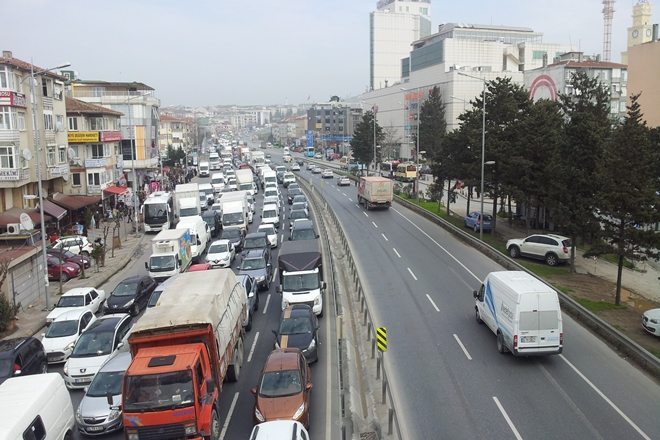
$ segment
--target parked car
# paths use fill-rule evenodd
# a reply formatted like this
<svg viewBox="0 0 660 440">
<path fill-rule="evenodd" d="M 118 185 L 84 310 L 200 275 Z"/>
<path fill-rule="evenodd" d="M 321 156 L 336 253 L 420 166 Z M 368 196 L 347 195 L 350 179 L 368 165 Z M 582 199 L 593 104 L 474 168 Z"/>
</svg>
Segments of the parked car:
<svg viewBox="0 0 660 440">
<path fill-rule="evenodd" d="M 206 222 L 210 229 L 211 236 L 215 237 L 220 234 L 221 226 L 221 217 L 217 210 L 212 209 L 202 212 L 202 219 Z"/>
<path fill-rule="evenodd" d="M 472 229 L 474 232 L 478 232 L 482 228 L 480 224 L 481 222 L 481 216 L 480 212 L 471 212 L 464 217 L 464 223 L 465 227 Z M 484 220 L 483 225 L 483 232 L 492 232 L 492 215 L 486 214 L 482 216 Z"/>
<path fill-rule="evenodd" d="M 133 316 L 137 316 L 142 309 L 146 308 L 147 303 L 150 296 L 157 284 L 153 278 L 145 275 L 136 275 L 125 279 L 119 282 L 108 298 L 105 307 L 106 313 L 129 313 Z"/>
<path fill-rule="evenodd" d="M 235 258 L 236 253 L 234 245 L 228 239 L 220 239 L 222 240 L 217 240 L 211 243 L 207 252 L 206 258 L 206 262 L 211 265 L 212 268 L 217 267 L 221 267 L 226 268 L 231 266 Z"/>
<path fill-rule="evenodd" d="M 47 262 L 48 276 L 49 280 L 56 280 L 66 282 L 70 279 L 78 277 L 81 273 L 81 269 L 79 265 L 75 263 L 70 263 L 57 256 L 51 255 L 47 255 Z"/>
<path fill-rule="evenodd" d="M 230 241 L 234 247 L 236 252 L 240 252 L 242 250 L 243 246 L 244 235 L 242 231 L 239 227 L 228 227 L 223 229 L 221 233 L 221 239 L 225 239 Z"/>
<path fill-rule="evenodd" d="M 67 387 L 71 389 L 79 389 L 88 386 L 96 373 L 108 357 L 123 344 L 122 340 L 131 328 L 131 317 L 127 314 L 111 314 L 100 317 L 83 332 L 76 342 L 71 355 L 65 364 L 63 369 L 64 377 Z"/>
<path fill-rule="evenodd" d="M 122 403 L 122 390 L 124 374 L 130 364 L 132 359 L 129 351 L 119 351 L 109 358 L 100 368 L 87 388 L 76 412 L 76 417 L 78 429 L 82 434 L 93 435 L 105 434 L 122 429 L 122 413 L 120 408 Z"/>
<path fill-rule="evenodd" d="M 326 178 L 333 178 L 334 176 L 333 171 L 330 169 L 324 169 L 321 174 L 321 177 L 325 179 Z"/>
<path fill-rule="evenodd" d="M 276 337 L 276 348 L 297 348 L 301 351 L 308 363 L 312 363 L 318 361 L 318 319 L 310 306 L 306 304 L 293 304 L 288 306 L 283 310 L 278 331 L 275 333 Z"/>
<path fill-rule="evenodd" d="M 237 274 L 236 277 L 238 281 L 242 284 L 245 290 L 246 294 L 247 313 L 245 318 L 244 327 L 246 331 L 251 331 L 254 312 L 258 310 L 259 305 L 258 284 L 251 275 L 244 274 Z"/>
<path fill-rule="evenodd" d="M 92 267 L 91 266 L 91 257 L 83 255 L 77 255 L 68 250 L 64 249 L 47 248 L 47 255 L 52 255 L 60 258 L 67 262 L 72 263 L 78 264 L 82 269 L 83 265 L 85 269 Z"/>
<path fill-rule="evenodd" d="M 258 423 L 281 419 L 298 421 L 307 427 L 309 426 L 309 408 L 312 386 L 311 371 L 302 353 L 297 348 L 287 348 L 283 349 L 277 349 L 270 353 L 264 365 L 256 387 L 250 390 L 255 397 L 254 416 L 254 424 Z"/>
<path fill-rule="evenodd" d="M 276 248 L 278 245 L 278 238 L 277 231 L 273 224 L 261 224 L 258 228 L 258 232 L 262 232 L 266 234 L 268 242 L 271 248 Z"/>
<path fill-rule="evenodd" d="M 20 337 L 0 340 L 0 384 L 11 377 L 24 376 L 28 375 L 46 373 L 47 371 L 47 357 L 42 344 L 39 340 L 33 337 Z"/>
<path fill-rule="evenodd" d="M 71 289 L 62 294 L 57 302 L 46 318 L 46 323 L 49 324 L 55 320 L 60 315 L 75 308 L 83 308 L 90 311 L 95 314 L 102 308 L 107 296 L 104 290 L 96 289 L 92 287 L 81 287 Z"/>
<path fill-rule="evenodd" d="M 338 186 L 350 186 L 351 184 L 351 182 L 349 178 L 345 176 L 342 176 L 338 178 L 337 183 Z"/>
<path fill-rule="evenodd" d="M 254 249 L 247 251 L 244 254 L 239 267 L 238 274 L 246 274 L 252 276 L 262 290 L 269 290 L 273 269 L 272 269 L 270 248 L 269 247 L 261 249 Z"/>
<path fill-rule="evenodd" d="M 67 250 L 77 255 L 81 254 L 88 257 L 91 255 L 93 248 L 92 244 L 88 241 L 87 237 L 83 236 L 79 236 L 69 236 L 59 237 L 56 241 L 51 244 L 51 249 L 62 249 Z"/>
<path fill-rule="evenodd" d="M 301 189 L 297 188 L 289 188 L 287 192 L 287 201 L 290 206 L 293 202 L 293 198 L 300 195 L 304 195 Z"/>
<path fill-rule="evenodd" d="M 645 311 L 642 316 L 642 325 L 647 332 L 651 334 L 656 336 L 660 336 L 660 308 L 656 308 Z"/>
<path fill-rule="evenodd" d="M 84 308 L 73 308 L 61 314 L 50 324 L 42 335 L 42 344 L 46 353 L 48 363 L 56 363 L 65 362 L 71 354 L 76 341 L 80 334 L 91 324 L 96 321 L 96 317 L 91 310 Z"/>
<path fill-rule="evenodd" d="M 570 238 L 553 234 L 535 234 L 523 239 L 511 239 L 507 241 L 506 248 L 509 254 L 513 259 L 522 256 L 542 260 L 551 266 L 566 262 L 570 260 L 570 251 L 571 243 Z"/>
</svg>

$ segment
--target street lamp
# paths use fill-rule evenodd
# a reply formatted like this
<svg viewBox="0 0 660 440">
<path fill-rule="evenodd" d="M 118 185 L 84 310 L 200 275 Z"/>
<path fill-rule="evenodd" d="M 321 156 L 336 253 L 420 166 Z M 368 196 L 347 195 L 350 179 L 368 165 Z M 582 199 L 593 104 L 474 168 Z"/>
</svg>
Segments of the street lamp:
<svg viewBox="0 0 660 440">
<path fill-rule="evenodd" d="M 36 105 L 35 74 L 43 74 L 53 70 L 69 67 L 72 64 L 67 62 L 61 65 L 47 69 L 42 69 L 35 73 L 32 58 L 30 61 L 30 84 L 31 102 L 33 129 L 34 143 L 36 162 L 36 171 L 38 182 L 38 195 L 40 214 L 40 220 L 41 238 L 44 269 L 45 285 L 45 293 L 46 309 L 50 309 L 50 304 L 48 292 L 48 284 L 49 286 L 48 276 L 46 242 L 46 236 L 44 216 L 42 183 L 41 166 L 41 158 L 39 154 L 40 149 L 39 144 L 40 139 L 39 134 L 37 126 Z"/>
<path fill-rule="evenodd" d="M 486 105 L 486 85 L 487 81 L 483 78 L 474 76 L 458 71 L 458 75 L 459 75 L 482 81 L 483 85 L 482 108 L 482 137 L 481 172 L 481 191 L 480 214 L 481 218 L 480 225 L 480 240 L 483 240 L 484 194 L 484 180 L 485 158 L 485 127 Z"/>
</svg>

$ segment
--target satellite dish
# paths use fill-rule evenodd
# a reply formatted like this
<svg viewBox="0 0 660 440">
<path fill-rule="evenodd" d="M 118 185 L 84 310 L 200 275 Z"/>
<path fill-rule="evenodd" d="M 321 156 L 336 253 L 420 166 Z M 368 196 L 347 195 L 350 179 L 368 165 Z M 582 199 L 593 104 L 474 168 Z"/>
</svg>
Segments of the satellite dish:
<svg viewBox="0 0 660 440">
<path fill-rule="evenodd" d="M 70 160 L 74 158 L 75 158 L 75 152 L 73 148 L 69 147 L 67 151 L 67 155 L 69 159 Z"/>
<path fill-rule="evenodd" d="M 32 220 L 29 215 L 25 213 L 21 213 L 19 217 L 21 228 L 25 230 L 33 230 L 34 228 L 34 224 Z"/>
<path fill-rule="evenodd" d="M 66 182 L 68 182 L 69 178 L 69 173 L 65 173 L 61 175 L 62 179 Z"/>
<path fill-rule="evenodd" d="M 21 150 L 21 155 L 24 160 L 29 161 L 32 159 L 32 154 L 30 150 L 25 148 Z"/>
</svg>

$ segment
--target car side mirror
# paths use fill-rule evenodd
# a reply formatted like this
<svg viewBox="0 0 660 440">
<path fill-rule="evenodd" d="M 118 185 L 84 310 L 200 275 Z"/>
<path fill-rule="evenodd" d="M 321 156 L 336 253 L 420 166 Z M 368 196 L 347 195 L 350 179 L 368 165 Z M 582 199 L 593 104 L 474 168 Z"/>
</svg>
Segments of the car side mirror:
<svg viewBox="0 0 660 440">
<path fill-rule="evenodd" d="M 317 238 L 319 238 L 319 234 L 315 234 L 315 238 L 319 239 Z"/>
<path fill-rule="evenodd" d="M 144 263 L 145 269 L 149 270 L 148 262 L 146 262 Z"/>
<path fill-rule="evenodd" d="M 254 387 L 250 389 L 251 394 L 255 396 L 257 395 L 257 391 L 256 387 Z"/>
<path fill-rule="evenodd" d="M 305 387 L 305 388 L 307 391 L 311 390 L 313 385 L 312 384 L 311 382 L 308 382 Z"/>
<path fill-rule="evenodd" d="M 215 390 L 215 383 L 213 379 L 207 379 L 206 382 L 207 393 L 213 393 Z"/>
<path fill-rule="evenodd" d="M 325 281 L 322 281 L 321 284 L 321 289 L 324 290 L 326 289 L 327 285 Z"/>
<path fill-rule="evenodd" d="M 117 349 L 121 349 L 124 345 L 124 342 L 119 342 L 117 345 Z"/>
</svg>

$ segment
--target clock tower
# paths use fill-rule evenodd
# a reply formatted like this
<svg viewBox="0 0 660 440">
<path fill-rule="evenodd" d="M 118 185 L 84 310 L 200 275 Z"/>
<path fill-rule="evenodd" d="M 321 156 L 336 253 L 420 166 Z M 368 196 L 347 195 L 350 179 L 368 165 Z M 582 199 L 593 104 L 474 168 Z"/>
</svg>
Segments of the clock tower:
<svg viewBox="0 0 660 440">
<path fill-rule="evenodd" d="M 633 6 L 633 21 L 632 26 L 627 29 L 627 48 L 651 41 L 652 37 L 652 16 L 651 5 L 648 0 L 640 0 Z M 627 65 L 627 51 L 622 53 L 622 63 Z"/>
</svg>

